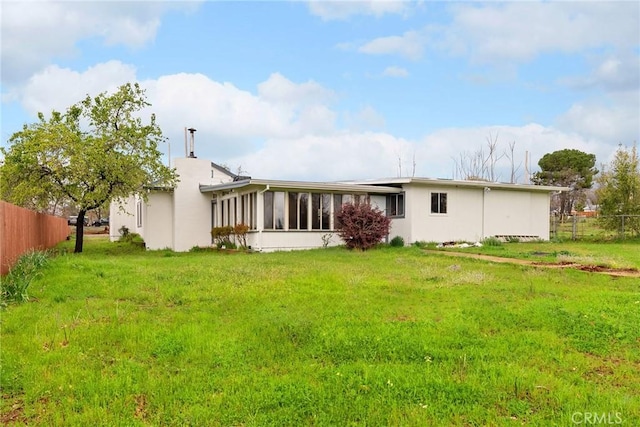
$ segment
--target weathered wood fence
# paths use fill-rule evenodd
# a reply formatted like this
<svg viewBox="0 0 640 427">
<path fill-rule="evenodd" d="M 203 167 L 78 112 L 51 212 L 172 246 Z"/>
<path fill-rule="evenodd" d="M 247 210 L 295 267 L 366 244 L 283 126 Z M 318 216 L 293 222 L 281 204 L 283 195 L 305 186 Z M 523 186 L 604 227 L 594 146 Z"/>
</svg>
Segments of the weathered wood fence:
<svg viewBox="0 0 640 427">
<path fill-rule="evenodd" d="M 23 254 L 31 250 L 42 250 L 50 248 L 68 238 L 70 230 L 66 219 L 36 212 L 10 204 L 0 200 L 0 275 L 6 274 L 15 261 Z"/>
</svg>

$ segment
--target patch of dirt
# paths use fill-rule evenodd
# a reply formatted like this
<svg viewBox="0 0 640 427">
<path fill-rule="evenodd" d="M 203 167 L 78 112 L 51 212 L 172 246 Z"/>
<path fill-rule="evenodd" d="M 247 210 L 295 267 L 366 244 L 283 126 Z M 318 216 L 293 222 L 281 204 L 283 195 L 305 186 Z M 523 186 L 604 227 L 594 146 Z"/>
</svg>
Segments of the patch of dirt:
<svg viewBox="0 0 640 427">
<path fill-rule="evenodd" d="M 21 399 L 15 399 L 11 405 L 11 406 L 1 413 L 0 414 L 0 424 L 4 425 L 17 424 L 27 424 L 27 419 L 24 415 L 24 404 Z M 8 398 L 6 396 L 2 396 L 3 400 Z"/>
<path fill-rule="evenodd" d="M 147 417 L 147 400 L 145 395 L 139 395 L 135 396 L 135 418 L 141 420 L 145 420 Z"/>
<path fill-rule="evenodd" d="M 425 250 L 425 252 L 450 256 L 476 259 L 499 263 L 506 263 L 520 265 L 526 265 L 545 268 L 571 268 L 591 273 L 596 273 L 619 277 L 640 277 L 640 270 L 632 268 L 621 268 L 617 269 L 594 265 L 587 265 L 569 262 L 561 262 L 555 263 L 534 261 L 530 260 L 512 258 L 508 258 L 470 253 L 457 252 L 440 250 Z"/>
</svg>

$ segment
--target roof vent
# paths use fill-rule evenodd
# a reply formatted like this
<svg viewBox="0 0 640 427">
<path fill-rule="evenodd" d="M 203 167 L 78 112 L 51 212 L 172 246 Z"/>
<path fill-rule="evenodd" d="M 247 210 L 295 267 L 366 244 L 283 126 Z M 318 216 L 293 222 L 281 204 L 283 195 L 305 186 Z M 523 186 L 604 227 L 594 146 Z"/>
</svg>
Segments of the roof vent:
<svg viewBox="0 0 640 427">
<path fill-rule="evenodd" d="M 185 155 L 190 158 L 196 158 L 195 153 L 194 155 L 195 135 L 196 130 L 195 128 L 191 128 L 187 129 L 185 126 Z M 191 136 L 190 138 L 189 149 L 187 149 L 187 131 L 189 132 Z"/>
</svg>

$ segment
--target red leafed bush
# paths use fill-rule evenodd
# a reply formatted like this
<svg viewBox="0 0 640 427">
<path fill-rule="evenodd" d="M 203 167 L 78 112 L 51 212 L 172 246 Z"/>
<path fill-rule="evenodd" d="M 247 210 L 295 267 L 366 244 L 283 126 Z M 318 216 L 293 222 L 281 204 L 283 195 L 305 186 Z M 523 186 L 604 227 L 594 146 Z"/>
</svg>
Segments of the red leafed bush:
<svg viewBox="0 0 640 427">
<path fill-rule="evenodd" d="M 338 229 L 338 233 L 349 249 L 355 249 L 366 250 L 375 246 L 382 241 L 383 238 L 388 235 L 391 221 L 382 211 L 366 203 L 362 203 L 356 204 L 348 203 L 343 205 L 341 211 L 337 213 Z"/>
</svg>

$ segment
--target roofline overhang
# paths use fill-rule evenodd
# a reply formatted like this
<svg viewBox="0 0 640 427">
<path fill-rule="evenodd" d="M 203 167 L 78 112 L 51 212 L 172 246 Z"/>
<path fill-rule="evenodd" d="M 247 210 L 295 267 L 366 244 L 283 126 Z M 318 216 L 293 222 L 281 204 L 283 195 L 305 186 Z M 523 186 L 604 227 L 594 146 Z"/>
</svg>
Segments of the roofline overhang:
<svg viewBox="0 0 640 427">
<path fill-rule="evenodd" d="M 206 185 L 200 184 L 200 193 L 211 193 L 227 191 L 243 188 L 248 188 L 252 187 L 261 188 L 268 188 L 272 190 L 308 190 L 325 191 L 381 194 L 398 193 L 403 190 L 396 187 L 362 184 L 338 182 L 316 182 L 294 181 L 251 179 L 244 180 L 220 184 L 210 185 Z"/>
<path fill-rule="evenodd" d="M 540 185 L 507 183 L 469 180 L 461 180 L 443 179 L 407 177 L 405 178 L 394 178 L 354 181 L 350 183 L 356 184 L 377 185 L 398 185 L 413 184 L 434 186 L 453 187 L 461 188 L 465 187 L 470 188 L 479 188 L 500 189 L 518 191 L 551 192 L 562 192 L 572 190 L 568 187 L 546 186 Z"/>
</svg>

